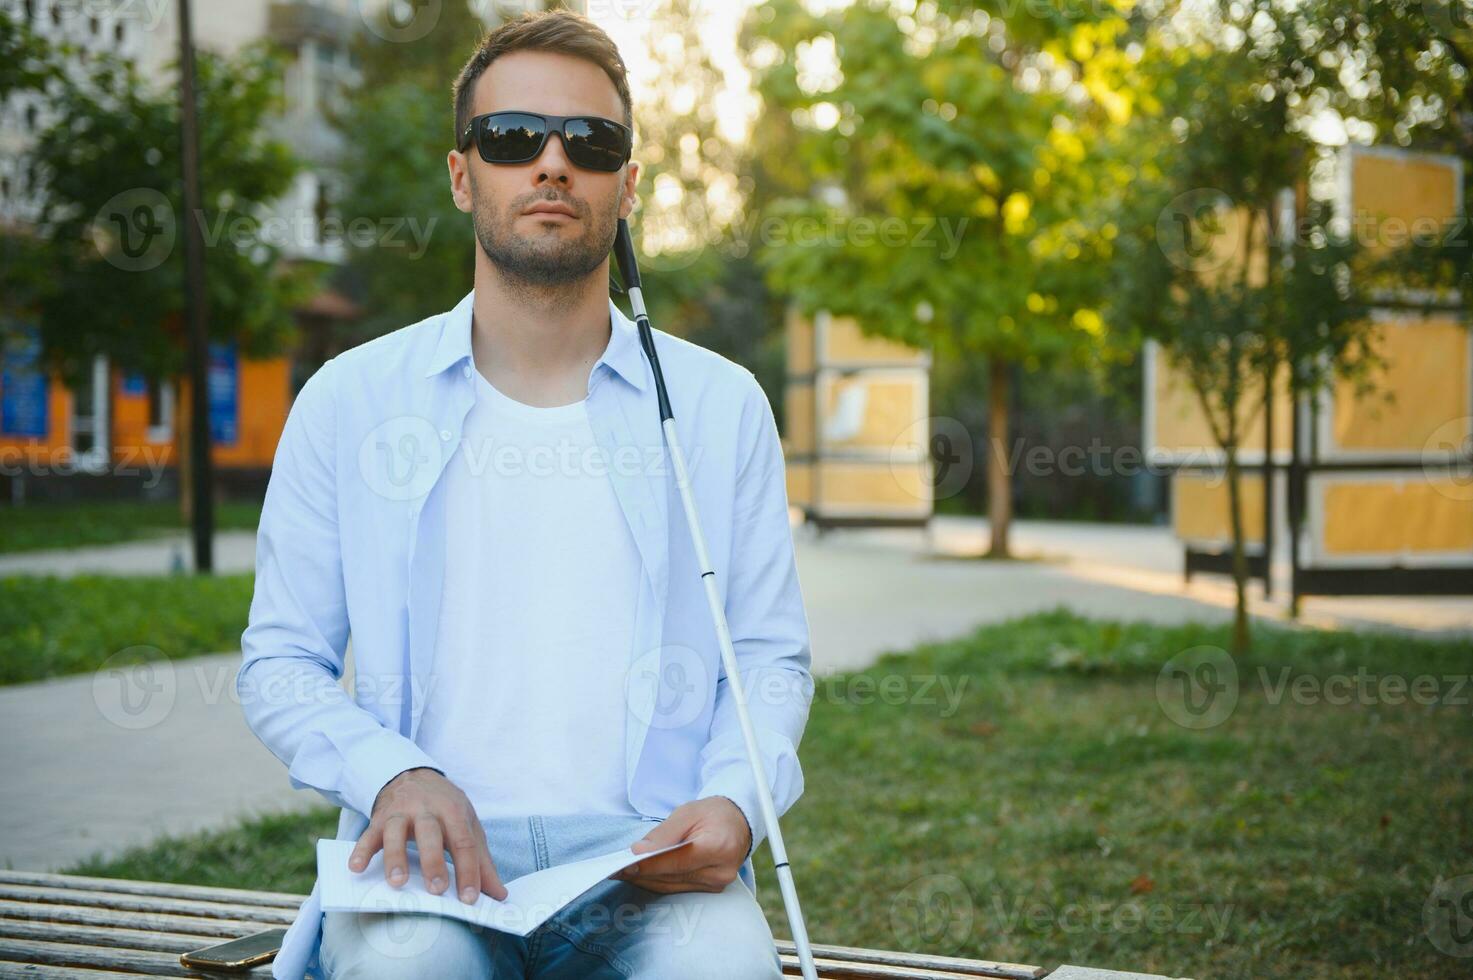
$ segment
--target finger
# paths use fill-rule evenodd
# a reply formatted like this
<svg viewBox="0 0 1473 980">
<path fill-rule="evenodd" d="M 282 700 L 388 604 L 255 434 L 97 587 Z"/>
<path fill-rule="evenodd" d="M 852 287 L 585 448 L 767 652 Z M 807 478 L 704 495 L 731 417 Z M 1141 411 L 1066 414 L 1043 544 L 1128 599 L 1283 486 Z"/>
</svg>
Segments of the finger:
<svg viewBox="0 0 1473 980">
<path fill-rule="evenodd" d="M 426 813 L 416 817 L 414 821 L 414 831 L 420 859 L 421 871 L 428 890 L 433 894 L 439 895 L 448 888 L 449 876 L 445 858 L 443 836 L 439 819 L 434 814 Z"/>
<path fill-rule="evenodd" d="M 471 821 L 464 815 L 446 816 L 443 821 L 447 844 L 454 866 L 455 886 L 462 902 L 473 905 L 481 891 L 481 882 L 480 878 L 482 865 L 479 852 L 480 841 L 470 826 Z"/>
<path fill-rule="evenodd" d="M 406 843 L 409 830 L 408 819 L 402 816 L 392 816 L 385 821 L 383 833 L 384 868 L 385 878 L 391 886 L 398 888 L 408 880 Z"/>
<path fill-rule="evenodd" d="M 371 822 L 360 837 L 349 857 L 349 869 L 355 872 L 362 872 L 367 866 L 373 855 L 381 848 L 383 839 L 382 823 L 377 822 Z"/>
<path fill-rule="evenodd" d="M 644 838 L 632 845 L 633 852 L 637 854 L 679 843 L 686 838 L 694 824 L 694 820 L 687 814 L 676 812 L 649 831 Z"/>
<path fill-rule="evenodd" d="M 484 833 L 484 829 L 478 821 L 475 826 L 479 836 L 479 859 L 481 866 L 481 891 L 491 897 L 499 901 L 505 900 L 508 894 L 506 889 L 500 879 L 498 871 L 490 854 L 489 846 Z"/>
<path fill-rule="evenodd" d="M 702 850 L 697 843 L 682 848 L 645 859 L 625 869 L 625 873 L 637 876 L 667 876 L 691 873 L 702 868 L 712 866 L 715 862 L 710 854 Z"/>
</svg>

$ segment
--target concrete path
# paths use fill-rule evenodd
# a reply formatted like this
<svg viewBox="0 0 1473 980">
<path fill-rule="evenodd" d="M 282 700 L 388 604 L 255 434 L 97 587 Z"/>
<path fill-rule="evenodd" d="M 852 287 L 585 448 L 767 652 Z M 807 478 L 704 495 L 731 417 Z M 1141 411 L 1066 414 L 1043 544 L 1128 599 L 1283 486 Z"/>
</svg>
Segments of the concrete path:
<svg viewBox="0 0 1473 980">
<path fill-rule="evenodd" d="M 0 555 L 0 577 L 11 575 L 53 575 L 67 577 L 85 573 L 126 575 L 167 575 L 176 568 L 193 569 L 191 538 L 184 532 L 172 533 L 121 544 Z M 215 568 L 218 573 L 227 574 L 254 571 L 255 531 L 225 531 L 216 534 L 214 545 Z"/>
<path fill-rule="evenodd" d="M 245 728 L 233 687 L 240 654 L 223 653 L 137 671 L 102 670 L 92 674 L 0 689 L 0 785 L 5 785 L 5 805 L 0 808 L 0 867 L 58 870 L 97 850 L 109 853 L 165 835 L 231 825 L 247 815 L 315 805 L 321 797 L 289 789 L 285 768 Z M 986 525 L 971 519 L 938 519 L 930 532 L 881 530 L 831 532 L 819 538 L 806 528 L 797 536 L 800 575 L 812 631 L 815 671 L 828 672 L 866 666 L 882 653 L 961 634 L 978 625 L 1062 606 L 1093 616 L 1172 623 L 1194 620 L 1225 621 L 1231 614 L 1231 590 L 1223 580 L 1202 579 L 1183 590 L 1178 554 L 1166 529 L 1024 522 L 1017 527 L 1016 550 L 1037 560 L 1001 563 L 953 557 L 981 551 Z M 1381 600 L 1312 600 L 1306 614 L 1317 625 L 1367 625 L 1411 631 L 1473 630 L 1473 601 Z M 168 571 L 173 543 L 154 541 L 55 555 L 12 556 L 0 565 L 0 574 L 99 571 L 146 574 Z M 254 544 L 249 534 L 228 534 L 218 549 L 221 571 L 251 570 Z M 1281 619 L 1282 607 L 1256 600 L 1255 613 Z"/>
</svg>

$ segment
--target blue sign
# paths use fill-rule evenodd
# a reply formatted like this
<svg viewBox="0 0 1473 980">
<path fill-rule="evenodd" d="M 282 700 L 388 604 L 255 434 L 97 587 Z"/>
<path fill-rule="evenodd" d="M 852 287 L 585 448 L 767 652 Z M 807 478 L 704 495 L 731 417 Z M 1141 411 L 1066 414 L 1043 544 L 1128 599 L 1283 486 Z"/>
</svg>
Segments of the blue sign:
<svg viewBox="0 0 1473 980">
<path fill-rule="evenodd" d="M 145 375 L 140 372 L 130 372 L 123 376 L 121 384 L 121 393 L 131 397 L 143 396 L 147 394 L 147 381 Z"/>
<path fill-rule="evenodd" d="M 221 445 L 234 445 L 238 439 L 238 367 L 235 342 L 214 342 L 209 345 L 209 359 L 207 381 L 210 433 L 212 444 Z"/>
<path fill-rule="evenodd" d="M 39 366 L 41 348 L 38 328 L 30 327 L 23 330 L 20 342 L 11 345 L 0 362 L 0 435 L 46 438 L 48 432 L 49 378 Z"/>
</svg>

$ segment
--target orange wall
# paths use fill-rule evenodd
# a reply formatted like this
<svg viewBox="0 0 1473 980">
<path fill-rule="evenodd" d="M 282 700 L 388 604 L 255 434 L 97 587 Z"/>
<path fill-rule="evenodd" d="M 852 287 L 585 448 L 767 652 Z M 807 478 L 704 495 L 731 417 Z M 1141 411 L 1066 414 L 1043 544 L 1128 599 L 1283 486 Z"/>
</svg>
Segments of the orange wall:
<svg viewBox="0 0 1473 980">
<path fill-rule="evenodd" d="M 237 440 L 234 445 L 216 445 L 213 450 L 213 460 L 222 467 L 270 467 L 291 401 L 289 359 L 282 357 L 262 360 L 238 359 Z M 148 406 L 146 394 L 132 395 L 124 394 L 122 372 L 112 371 L 111 404 L 112 457 L 115 463 L 137 465 L 141 459 L 163 465 L 175 465 L 177 438 L 187 432 L 189 385 L 181 379 L 177 385 L 174 438 L 164 443 L 148 440 Z M 48 435 L 43 438 L 0 436 L 0 464 L 7 468 L 34 465 L 39 473 L 70 470 L 72 395 L 59 379 L 52 378 L 48 396 Z"/>
<path fill-rule="evenodd" d="M 282 358 L 255 361 L 238 359 L 237 439 L 234 445 L 215 445 L 212 459 L 223 467 L 270 467 L 291 401 L 288 359 Z M 176 433 L 188 432 L 190 385 L 182 378 L 178 386 L 178 403 L 176 411 Z"/>
</svg>

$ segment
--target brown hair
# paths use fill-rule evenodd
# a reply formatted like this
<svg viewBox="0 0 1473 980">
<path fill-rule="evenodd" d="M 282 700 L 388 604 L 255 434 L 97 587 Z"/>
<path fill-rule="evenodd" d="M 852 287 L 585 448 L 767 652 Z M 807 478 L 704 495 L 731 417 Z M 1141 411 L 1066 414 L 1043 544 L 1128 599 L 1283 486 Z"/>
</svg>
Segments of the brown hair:
<svg viewBox="0 0 1473 980">
<path fill-rule="evenodd" d="M 623 106 L 623 123 L 633 129 L 632 107 L 626 67 L 613 41 L 596 23 L 579 14 L 562 8 L 550 11 L 528 12 L 495 28 L 484 36 L 454 83 L 455 139 L 457 147 L 471 117 L 474 84 L 490 64 L 500 56 L 519 50 L 549 51 L 580 57 L 599 66 L 612 81 Z"/>
</svg>

